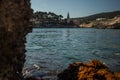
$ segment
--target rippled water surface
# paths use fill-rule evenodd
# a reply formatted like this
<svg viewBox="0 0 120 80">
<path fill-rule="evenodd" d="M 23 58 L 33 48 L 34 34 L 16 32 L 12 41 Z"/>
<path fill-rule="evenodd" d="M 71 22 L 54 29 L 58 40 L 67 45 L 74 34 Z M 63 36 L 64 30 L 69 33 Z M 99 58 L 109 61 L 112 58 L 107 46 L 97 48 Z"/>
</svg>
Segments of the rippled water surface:
<svg viewBox="0 0 120 80">
<path fill-rule="evenodd" d="M 87 62 L 92 59 L 96 59 L 100 60 L 110 67 L 111 70 L 114 71 L 120 71 L 120 30 L 114 29 L 94 29 L 76 28 L 73 29 L 67 28 L 60 29 L 54 28 L 43 29 L 39 28 L 34 28 L 32 33 L 30 33 L 26 36 L 27 40 L 26 47 L 27 52 L 26 53 L 26 60 L 25 67 L 31 66 L 34 64 L 41 66 L 40 72 L 46 72 L 50 73 L 48 77 L 47 75 L 46 78 L 51 78 L 51 80 L 55 80 L 54 79 L 56 75 L 57 74 L 68 66 L 68 64 L 78 61 L 85 62 Z"/>
</svg>

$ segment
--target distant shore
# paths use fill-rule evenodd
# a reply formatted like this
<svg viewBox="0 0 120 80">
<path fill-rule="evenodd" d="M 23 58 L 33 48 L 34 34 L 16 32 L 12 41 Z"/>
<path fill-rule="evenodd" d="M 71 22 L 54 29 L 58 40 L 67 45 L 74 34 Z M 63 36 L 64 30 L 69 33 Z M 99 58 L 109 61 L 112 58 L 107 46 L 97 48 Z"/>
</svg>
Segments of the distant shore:
<svg viewBox="0 0 120 80">
<path fill-rule="evenodd" d="M 33 28 L 80 28 L 80 27 L 76 25 L 66 24 L 65 25 L 61 24 L 55 25 L 57 24 L 53 25 L 55 24 L 51 25 L 33 25 Z"/>
<path fill-rule="evenodd" d="M 85 17 L 76 18 L 64 19 L 60 18 L 60 21 L 59 18 L 56 22 L 55 18 L 47 19 L 45 19 L 40 17 L 36 17 L 38 16 L 35 17 L 39 19 L 33 19 L 35 18 L 32 19 L 33 27 L 34 28 L 90 28 L 105 29 L 120 29 L 120 11 L 115 11 L 113 12 L 108 12 L 96 14 Z M 39 13 L 38 15 L 40 15 Z M 54 20 L 51 20 L 52 19 Z"/>
<path fill-rule="evenodd" d="M 93 28 L 104 29 L 108 28 L 109 29 L 120 29 L 120 16 L 117 16 L 111 19 L 102 18 L 98 18 L 95 20 L 91 21 L 87 23 L 82 23 L 81 22 L 80 27 L 87 28 Z"/>
</svg>

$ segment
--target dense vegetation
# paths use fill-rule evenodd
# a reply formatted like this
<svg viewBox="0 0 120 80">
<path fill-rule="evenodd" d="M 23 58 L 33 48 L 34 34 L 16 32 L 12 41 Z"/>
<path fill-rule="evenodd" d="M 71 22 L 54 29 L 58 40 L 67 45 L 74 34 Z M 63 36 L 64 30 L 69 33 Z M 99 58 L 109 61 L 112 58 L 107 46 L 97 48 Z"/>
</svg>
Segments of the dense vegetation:
<svg viewBox="0 0 120 80">
<path fill-rule="evenodd" d="M 38 11 L 33 14 L 33 19 L 34 19 L 42 23 L 50 23 L 48 24 L 53 23 L 58 23 L 62 21 L 60 20 L 64 17 L 62 15 L 58 15 L 52 12 L 47 12 L 49 13 L 45 12 Z"/>
</svg>

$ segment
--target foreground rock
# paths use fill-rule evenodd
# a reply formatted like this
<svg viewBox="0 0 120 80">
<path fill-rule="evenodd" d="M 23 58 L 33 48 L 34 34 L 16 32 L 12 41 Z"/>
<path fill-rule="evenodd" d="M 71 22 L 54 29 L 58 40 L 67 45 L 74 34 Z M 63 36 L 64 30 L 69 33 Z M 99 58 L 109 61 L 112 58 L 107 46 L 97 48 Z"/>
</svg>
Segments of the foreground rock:
<svg viewBox="0 0 120 80">
<path fill-rule="evenodd" d="M 48 73 L 41 72 L 40 68 L 42 68 L 38 65 L 34 64 L 33 66 L 25 68 L 24 67 L 22 72 L 25 80 L 43 80 L 43 78 L 45 75 L 46 77 Z"/>
<path fill-rule="evenodd" d="M 92 60 L 94 61 L 90 61 L 90 62 L 86 64 L 81 62 L 77 62 L 69 65 L 69 67 L 63 71 L 63 72 L 58 75 L 58 80 L 120 80 L 120 73 L 118 72 L 115 73 L 109 70 L 109 68 L 99 61 L 97 60 Z"/>
<path fill-rule="evenodd" d="M 23 78 L 22 74 L 22 70 L 25 60 L 25 44 L 26 40 L 25 37 L 27 33 L 31 31 L 30 24 L 30 19 L 32 12 L 31 8 L 30 7 L 30 0 L 0 0 L 0 80 L 22 80 Z"/>
</svg>

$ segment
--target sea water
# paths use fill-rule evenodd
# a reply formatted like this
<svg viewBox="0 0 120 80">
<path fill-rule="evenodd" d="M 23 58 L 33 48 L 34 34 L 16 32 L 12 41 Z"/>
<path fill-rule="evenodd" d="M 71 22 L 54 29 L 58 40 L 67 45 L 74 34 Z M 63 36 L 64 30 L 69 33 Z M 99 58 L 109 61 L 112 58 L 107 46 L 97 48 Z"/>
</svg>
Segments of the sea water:
<svg viewBox="0 0 120 80">
<path fill-rule="evenodd" d="M 27 41 L 26 46 L 27 53 L 26 51 L 26 58 L 25 67 L 29 67 L 35 64 L 41 66 L 40 71 L 43 72 L 49 73 L 49 75 L 45 78 L 51 78 L 48 80 L 55 80 L 56 75 L 63 70 L 68 67 L 69 64 L 77 61 L 86 62 L 87 62 L 94 59 L 95 60 L 99 60 L 103 62 L 113 71 L 120 71 L 120 29 L 103 29 L 85 28 L 33 28 L 33 29 L 32 33 L 29 33 L 26 37 Z"/>
</svg>

